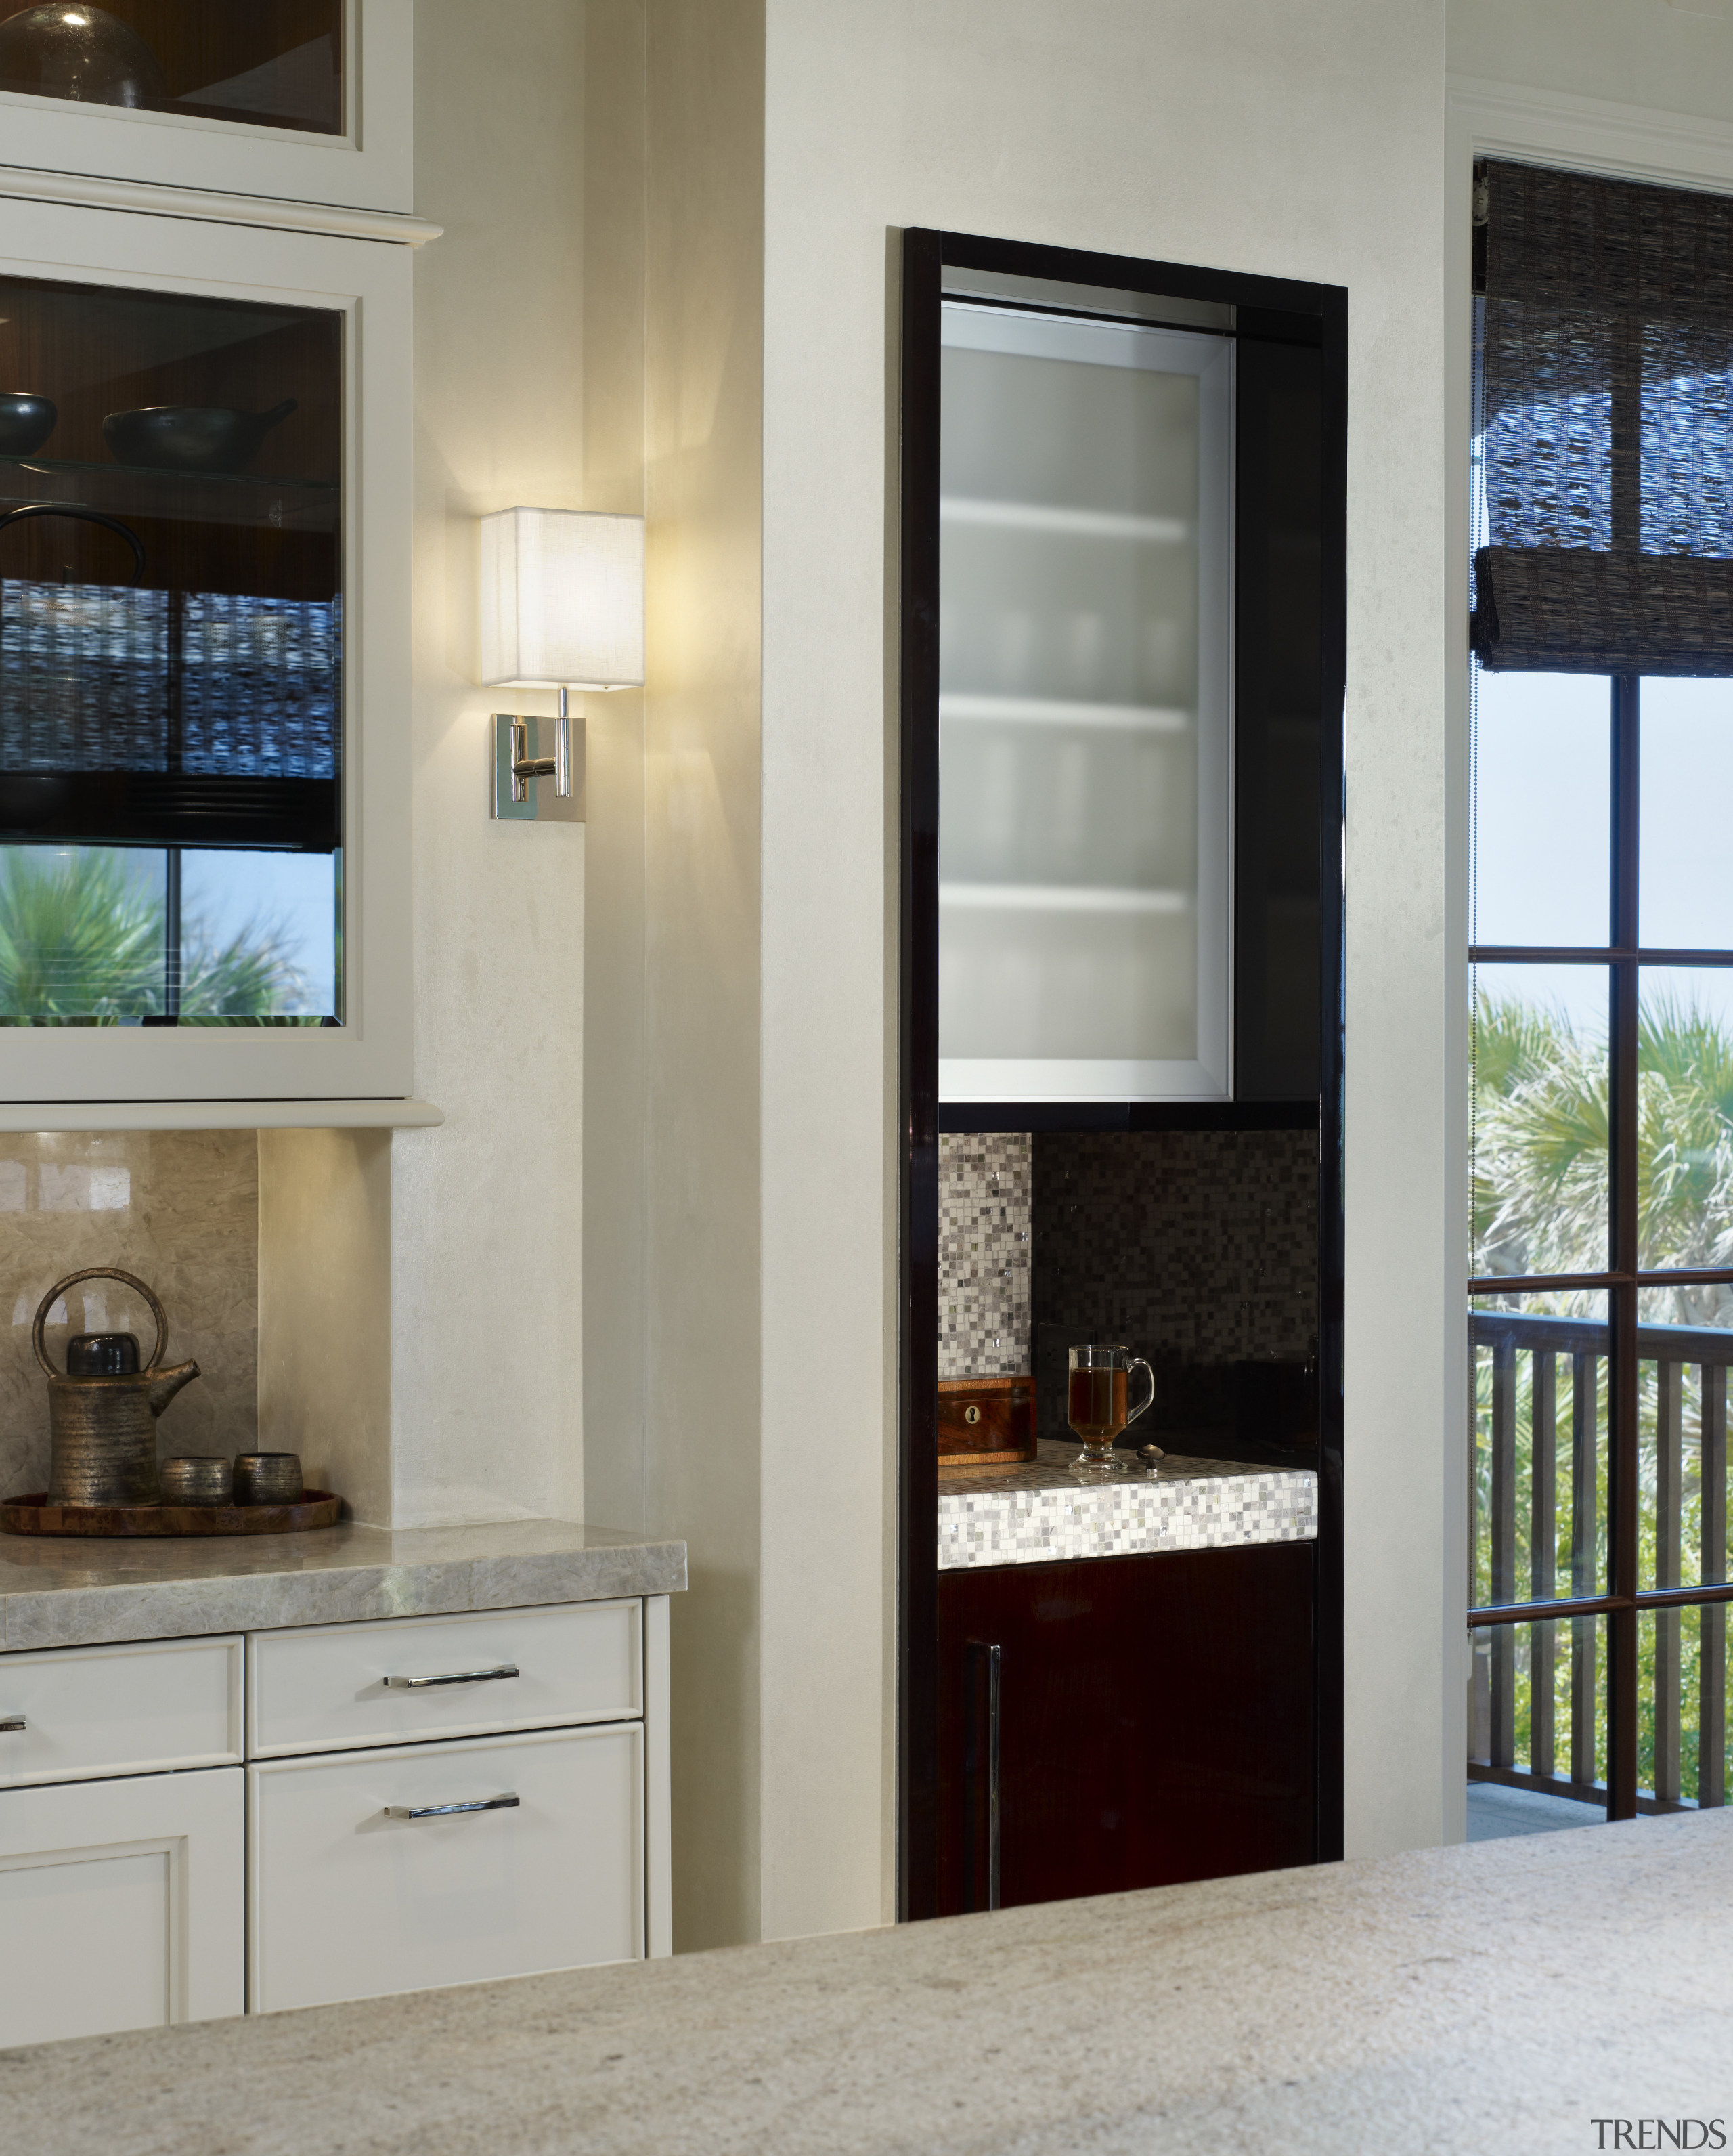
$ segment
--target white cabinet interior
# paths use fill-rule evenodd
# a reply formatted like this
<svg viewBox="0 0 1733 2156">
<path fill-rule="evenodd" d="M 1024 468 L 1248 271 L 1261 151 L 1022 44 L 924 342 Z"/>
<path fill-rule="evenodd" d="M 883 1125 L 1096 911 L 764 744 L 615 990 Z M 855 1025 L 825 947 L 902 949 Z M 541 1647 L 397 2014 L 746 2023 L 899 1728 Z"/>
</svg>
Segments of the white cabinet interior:
<svg viewBox="0 0 1733 2156">
<path fill-rule="evenodd" d="M 1223 1097 L 1229 1094 L 1229 735 L 1233 343 L 1229 336 L 946 299 L 941 325 L 940 819 L 940 1097 L 946 1101 Z"/>
</svg>

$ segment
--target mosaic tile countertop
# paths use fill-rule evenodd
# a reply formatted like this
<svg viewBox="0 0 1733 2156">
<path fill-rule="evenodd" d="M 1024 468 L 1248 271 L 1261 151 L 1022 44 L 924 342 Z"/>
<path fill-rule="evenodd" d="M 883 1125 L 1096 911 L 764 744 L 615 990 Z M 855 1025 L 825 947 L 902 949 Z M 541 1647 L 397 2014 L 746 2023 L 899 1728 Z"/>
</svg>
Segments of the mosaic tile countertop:
<svg viewBox="0 0 1733 2156">
<path fill-rule="evenodd" d="M 1043 1441 L 1036 1460 L 1013 1469 L 976 1470 L 941 1478 L 938 1506 L 939 1569 L 946 1570 L 1315 1539 L 1317 1529 L 1316 1475 L 1311 1469 L 1282 1469 L 1169 1455 L 1155 1476 L 1143 1471 L 1095 1481 L 1072 1474 L 1077 1445 Z"/>
</svg>

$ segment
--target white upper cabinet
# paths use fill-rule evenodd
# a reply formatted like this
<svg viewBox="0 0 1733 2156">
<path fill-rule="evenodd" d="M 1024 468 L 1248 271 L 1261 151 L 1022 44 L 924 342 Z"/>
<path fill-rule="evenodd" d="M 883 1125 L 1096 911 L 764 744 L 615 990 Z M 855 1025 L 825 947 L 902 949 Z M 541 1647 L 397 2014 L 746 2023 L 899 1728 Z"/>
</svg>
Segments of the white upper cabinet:
<svg viewBox="0 0 1733 2156">
<path fill-rule="evenodd" d="M 408 944 L 411 249 L 193 218 L 15 202 L 0 233 L 0 1116 L 29 1127 L 38 1103 L 240 1103 L 397 1101 L 411 1091 Z"/>
<path fill-rule="evenodd" d="M 111 0 L 103 8 L 64 1 L 10 10 L 0 25 L 0 192 L 8 169 L 90 176 L 110 180 L 407 213 L 412 208 L 412 0 Z"/>
</svg>

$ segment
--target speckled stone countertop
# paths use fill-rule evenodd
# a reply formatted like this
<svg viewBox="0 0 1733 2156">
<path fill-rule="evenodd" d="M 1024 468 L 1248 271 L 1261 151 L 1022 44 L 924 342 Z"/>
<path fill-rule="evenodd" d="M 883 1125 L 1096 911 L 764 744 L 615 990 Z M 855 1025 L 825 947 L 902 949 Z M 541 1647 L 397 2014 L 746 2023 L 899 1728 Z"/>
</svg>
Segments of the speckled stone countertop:
<svg viewBox="0 0 1733 2156">
<path fill-rule="evenodd" d="M 300 1534 L 236 1537 L 93 1540 L 0 1536 L 0 1650 L 20 1650 L 669 1593 L 687 1586 L 685 1543 L 569 1522 L 533 1520 L 492 1525 L 395 1531 L 352 1524 Z"/>
<path fill-rule="evenodd" d="M 1224 2156 L 1264 2150 L 1285 2156 L 1580 2156 L 1599 2147 L 1595 2119 L 1732 2118 L 1733 1814 L 1715 1811 L 841 1935 L 0 2053 L 0 2107 L 8 2145 L 46 2156 Z"/>
<path fill-rule="evenodd" d="M 1112 1476 L 1076 1471 L 1077 1444 L 1041 1441 L 1036 1460 L 1010 1468 L 980 1467 L 943 1472 L 938 1485 L 938 1563 L 943 1570 L 1313 1539 L 1317 1532 L 1316 1475 L 1310 1468 L 1280 1468 L 1169 1455 L 1151 1474 L 1132 1453 L 1133 1471 Z"/>
</svg>

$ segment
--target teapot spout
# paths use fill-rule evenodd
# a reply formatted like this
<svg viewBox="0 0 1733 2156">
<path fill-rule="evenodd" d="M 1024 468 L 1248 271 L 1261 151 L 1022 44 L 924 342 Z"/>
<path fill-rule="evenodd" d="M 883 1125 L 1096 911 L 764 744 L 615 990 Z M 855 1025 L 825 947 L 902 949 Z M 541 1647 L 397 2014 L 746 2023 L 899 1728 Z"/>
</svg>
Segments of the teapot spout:
<svg viewBox="0 0 1733 2156">
<path fill-rule="evenodd" d="M 152 1414 L 159 1417 L 185 1384 L 201 1375 L 200 1368 L 195 1359 L 156 1372 L 146 1389 L 146 1396 Z"/>
</svg>

